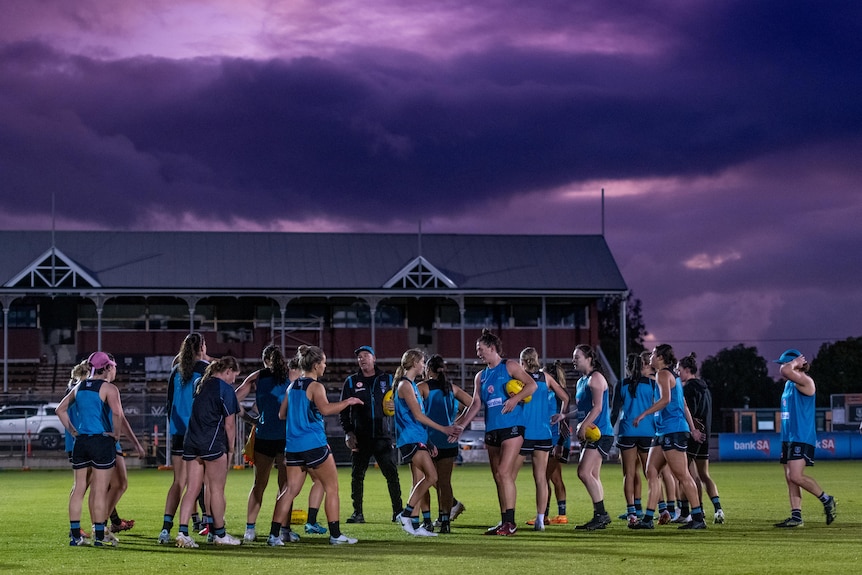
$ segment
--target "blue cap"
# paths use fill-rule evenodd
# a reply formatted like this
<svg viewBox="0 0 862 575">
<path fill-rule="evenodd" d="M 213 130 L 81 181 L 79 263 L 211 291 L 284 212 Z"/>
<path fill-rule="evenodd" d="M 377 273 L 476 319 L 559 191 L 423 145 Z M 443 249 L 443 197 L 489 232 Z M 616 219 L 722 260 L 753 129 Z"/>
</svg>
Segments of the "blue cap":
<svg viewBox="0 0 862 575">
<path fill-rule="evenodd" d="M 372 347 L 367 345 L 363 345 L 354 350 L 354 355 L 359 355 L 359 353 L 363 351 L 367 351 L 369 353 L 374 356 L 376 356 L 376 355 L 373 348 Z"/>
<path fill-rule="evenodd" d="M 778 360 L 774 360 L 775 363 L 784 364 L 789 362 L 803 355 L 799 350 L 795 349 L 788 349 L 782 353 Z"/>
</svg>

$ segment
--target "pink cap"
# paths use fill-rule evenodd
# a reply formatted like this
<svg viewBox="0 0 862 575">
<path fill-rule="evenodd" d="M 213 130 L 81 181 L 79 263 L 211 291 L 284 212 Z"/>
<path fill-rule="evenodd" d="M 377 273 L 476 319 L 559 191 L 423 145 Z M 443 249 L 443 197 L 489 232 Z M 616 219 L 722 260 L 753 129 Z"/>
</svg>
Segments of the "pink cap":
<svg viewBox="0 0 862 575">
<path fill-rule="evenodd" d="M 94 370 L 100 370 L 110 365 L 116 367 L 116 363 L 104 352 L 98 351 L 91 354 L 88 359 L 88 362 Z"/>
</svg>

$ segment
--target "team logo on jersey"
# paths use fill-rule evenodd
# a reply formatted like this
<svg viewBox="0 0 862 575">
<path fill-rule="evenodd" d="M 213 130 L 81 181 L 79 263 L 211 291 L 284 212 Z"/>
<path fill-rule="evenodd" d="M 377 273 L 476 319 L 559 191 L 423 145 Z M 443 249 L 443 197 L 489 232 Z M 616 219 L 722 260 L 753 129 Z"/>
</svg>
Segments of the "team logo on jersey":
<svg viewBox="0 0 862 575">
<path fill-rule="evenodd" d="M 487 389 L 487 390 L 489 394 L 493 394 L 495 390 L 495 389 L 493 385 L 489 385 Z"/>
<path fill-rule="evenodd" d="M 362 390 L 364 386 L 364 384 L 362 381 L 358 381 L 356 384 L 357 391 L 358 390 Z"/>
</svg>

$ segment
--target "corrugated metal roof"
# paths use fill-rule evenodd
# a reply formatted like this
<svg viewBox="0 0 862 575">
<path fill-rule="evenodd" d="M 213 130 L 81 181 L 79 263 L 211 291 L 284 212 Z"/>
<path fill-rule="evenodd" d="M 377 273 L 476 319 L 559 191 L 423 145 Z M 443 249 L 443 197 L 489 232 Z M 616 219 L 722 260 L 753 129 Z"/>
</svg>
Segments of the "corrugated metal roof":
<svg viewBox="0 0 862 575">
<path fill-rule="evenodd" d="M 55 231 L 55 246 L 95 278 L 105 290 L 237 290 L 241 291 L 304 290 L 359 291 L 378 290 L 419 254 L 419 236 L 412 234 L 231 232 L 143 232 Z M 628 288 L 602 235 L 490 235 L 422 234 L 421 255 L 458 285 L 455 291 L 546 292 L 623 292 Z M 52 245 L 50 231 L 0 231 L 0 286 L 16 276 Z"/>
</svg>

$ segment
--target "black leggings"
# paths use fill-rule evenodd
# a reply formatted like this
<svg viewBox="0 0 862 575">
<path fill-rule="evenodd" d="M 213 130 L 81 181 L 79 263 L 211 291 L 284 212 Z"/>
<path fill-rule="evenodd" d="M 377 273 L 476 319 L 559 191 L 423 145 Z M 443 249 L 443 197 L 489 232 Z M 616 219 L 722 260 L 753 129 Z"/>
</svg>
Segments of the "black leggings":
<svg viewBox="0 0 862 575">
<path fill-rule="evenodd" d="M 401 511 L 403 507 L 402 502 L 395 448 L 393 447 L 391 439 L 385 438 L 362 439 L 357 438 L 357 451 L 352 453 L 352 472 L 351 495 L 355 513 L 363 513 L 364 480 L 372 456 L 374 457 L 382 473 L 386 479 L 391 501 L 393 512 Z"/>
</svg>

